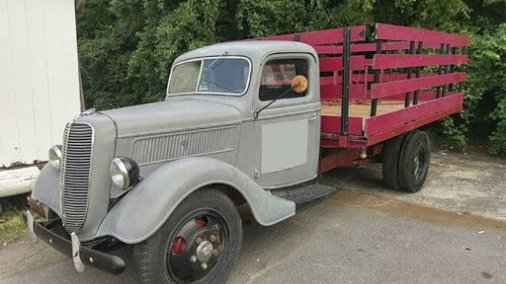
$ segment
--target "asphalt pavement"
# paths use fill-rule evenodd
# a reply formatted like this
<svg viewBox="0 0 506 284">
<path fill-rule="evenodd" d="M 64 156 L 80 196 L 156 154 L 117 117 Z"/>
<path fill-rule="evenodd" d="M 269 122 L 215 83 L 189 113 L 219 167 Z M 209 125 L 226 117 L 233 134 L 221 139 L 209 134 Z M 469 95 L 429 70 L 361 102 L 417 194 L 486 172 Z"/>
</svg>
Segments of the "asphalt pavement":
<svg viewBox="0 0 506 284">
<path fill-rule="evenodd" d="M 322 182 L 336 186 L 340 191 L 332 198 L 299 214 L 292 218 L 270 227 L 263 227 L 253 222 L 244 223 L 244 246 L 228 283 L 502 283 L 506 283 L 506 222 L 503 217 L 506 187 L 502 187 L 506 182 L 503 160 L 491 160 L 450 154 L 450 158 L 436 153 L 432 163 L 437 170 L 431 173 L 427 186 L 421 194 L 409 195 L 393 192 L 381 187 L 377 167 L 372 167 L 337 170 L 324 177 Z M 129 268 L 121 276 L 113 276 L 88 267 L 84 273 L 76 273 L 71 261 L 41 242 L 34 245 L 27 236 L 0 249 L 0 283 L 136 283 L 135 273 Z M 125 249 L 120 252 L 127 260 L 131 258 L 131 250 Z M 493 191 L 487 199 L 481 192 Z M 472 174 L 480 167 L 482 174 Z M 451 188 L 456 183 L 460 186 Z"/>
</svg>

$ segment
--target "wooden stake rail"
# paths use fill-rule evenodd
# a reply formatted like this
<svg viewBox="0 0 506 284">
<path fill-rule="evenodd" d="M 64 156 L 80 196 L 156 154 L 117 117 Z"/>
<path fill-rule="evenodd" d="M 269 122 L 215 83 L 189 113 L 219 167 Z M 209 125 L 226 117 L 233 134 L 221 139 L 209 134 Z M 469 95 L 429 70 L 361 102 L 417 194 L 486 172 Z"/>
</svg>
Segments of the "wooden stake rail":
<svg viewBox="0 0 506 284">
<path fill-rule="evenodd" d="M 463 66 L 469 61 L 464 49 L 470 44 L 468 37 L 443 32 L 378 23 L 372 28 L 360 26 L 279 35 L 260 38 L 267 40 L 292 40 L 307 43 L 317 51 L 320 61 L 320 95 L 323 105 L 340 105 L 341 110 L 329 115 L 322 114 L 322 147 L 332 148 L 353 147 L 367 147 L 384 141 L 402 133 L 443 118 L 461 110 L 463 103 L 463 95 L 459 91 L 459 84 L 465 80 L 466 75 Z M 382 105 L 384 99 L 386 103 L 404 106 L 385 112 L 390 108 Z M 363 111 L 365 105 L 371 108 L 369 112 Z"/>
</svg>

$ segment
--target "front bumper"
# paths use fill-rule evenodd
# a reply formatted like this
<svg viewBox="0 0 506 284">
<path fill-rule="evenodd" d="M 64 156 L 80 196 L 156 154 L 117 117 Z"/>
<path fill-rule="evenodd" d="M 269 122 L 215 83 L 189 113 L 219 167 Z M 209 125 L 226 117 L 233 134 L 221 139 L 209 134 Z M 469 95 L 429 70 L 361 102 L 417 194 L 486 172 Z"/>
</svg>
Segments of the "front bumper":
<svg viewBox="0 0 506 284">
<path fill-rule="evenodd" d="M 121 257 L 105 253 L 80 245 L 80 244 L 75 235 L 70 239 L 54 232 L 47 228 L 41 223 L 34 221 L 30 211 L 23 211 L 23 218 L 31 233 L 51 246 L 62 253 L 73 258 L 76 269 L 81 270 L 77 267 L 84 265 L 92 266 L 106 272 L 114 274 L 119 274 L 125 270 L 125 262 Z"/>
</svg>

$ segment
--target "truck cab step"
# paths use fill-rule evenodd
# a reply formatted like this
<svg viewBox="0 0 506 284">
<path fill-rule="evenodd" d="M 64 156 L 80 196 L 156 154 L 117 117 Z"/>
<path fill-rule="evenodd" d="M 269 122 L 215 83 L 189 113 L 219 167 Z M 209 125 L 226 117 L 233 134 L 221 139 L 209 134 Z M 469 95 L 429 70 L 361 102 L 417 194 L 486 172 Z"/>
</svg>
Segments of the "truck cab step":
<svg viewBox="0 0 506 284">
<path fill-rule="evenodd" d="M 313 181 L 299 185 L 281 189 L 276 189 L 271 191 L 274 195 L 296 202 L 296 212 L 306 209 L 323 201 L 333 196 L 337 192 L 336 188 L 321 184 L 316 181 Z"/>
</svg>

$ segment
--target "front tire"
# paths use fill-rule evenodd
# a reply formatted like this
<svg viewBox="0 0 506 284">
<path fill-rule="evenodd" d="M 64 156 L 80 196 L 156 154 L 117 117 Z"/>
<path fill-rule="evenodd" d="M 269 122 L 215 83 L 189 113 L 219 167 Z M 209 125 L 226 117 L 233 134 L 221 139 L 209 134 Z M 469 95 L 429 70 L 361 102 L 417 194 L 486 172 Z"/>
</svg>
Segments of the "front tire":
<svg viewBox="0 0 506 284">
<path fill-rule="evenodd" d="M 140 279 L 143 283 L 224 283 L 227 279 L 232 268 L 238 256 L 242 239 L 242 229 L 240 217 L 235 206 L 228 196 L 218 190 L 210 189 L 202 189 L 190 195 L 177 207 L 158 231 L 145 241 L 135 246 L 134 251 L 134 256 Z"/>
</svg>

